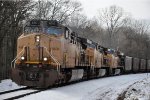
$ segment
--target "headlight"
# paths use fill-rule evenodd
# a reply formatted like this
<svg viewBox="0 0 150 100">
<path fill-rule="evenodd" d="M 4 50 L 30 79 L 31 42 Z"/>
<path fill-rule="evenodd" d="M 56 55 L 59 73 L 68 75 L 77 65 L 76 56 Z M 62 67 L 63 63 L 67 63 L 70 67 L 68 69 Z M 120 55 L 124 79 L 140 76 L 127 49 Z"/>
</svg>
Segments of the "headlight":
<svg viewBox="0 0 150 100">
<path fill-rule="evenodd" d="M 108 49 L 108 52 L 112 51 L 110 50 L 112 49 Z"/>
<path fill-rule="evenodd" d="M 40 42 L 40 36 L 38 34 L 36 37 L 36 42 Z"/>
<path fill-rule="evenodd" d="M 23 56 L 22 55 L 21 60 L 25 60 L 25 57 Z"/>
<path fill-rule="evenodd" d="M 46 61 L 49 59 L 46 57 L 44 57 L 43 60 Z"/>
<path fill-rule="evenodd" d="M 123 54 L 125 53 L 120 53 L 121 56 L 125 55 Z"/>
</svg>

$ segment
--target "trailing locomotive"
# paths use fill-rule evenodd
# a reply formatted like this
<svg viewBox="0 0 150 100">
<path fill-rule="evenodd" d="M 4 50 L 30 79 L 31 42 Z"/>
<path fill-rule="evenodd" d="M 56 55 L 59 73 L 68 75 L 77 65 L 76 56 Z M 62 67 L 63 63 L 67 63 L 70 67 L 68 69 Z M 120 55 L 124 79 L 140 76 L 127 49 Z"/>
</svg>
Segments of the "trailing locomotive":
<svg viewBox="0 0 150 100">
<path fill-rule="evenodd" d="M 123 53 L 110 49 L 103 47 L 96 43 L 92 41 L 85 38 L 78 37 L 78 35 L 70 29 L 60 24 L 53 20 L 31 20 L 26 23 L 24 27 L 24 31 L 22 35 L 18 38 L 17 45 L 17 54 L 16 58 L 12 62 L 12 80 L 16 82 L 17 84 L 21 85 L 39 87 L 46 87 L 54 85 L 84 79 L 88 79 L 96 77 L 100 77 L 108 75 L 116 75 L 121 74 L 124 72 L 130 72 L 133 68 L 133 71 L 138 72 L 139 70 L 145 71 L 147 67 L 146 67 L 150 62 L 145 60 L 140 60 L 140 64 L 136 58 L 129 57 L 125 57 Z M 137 67 L 140 65 L 139 69 Z"/>
</svg>

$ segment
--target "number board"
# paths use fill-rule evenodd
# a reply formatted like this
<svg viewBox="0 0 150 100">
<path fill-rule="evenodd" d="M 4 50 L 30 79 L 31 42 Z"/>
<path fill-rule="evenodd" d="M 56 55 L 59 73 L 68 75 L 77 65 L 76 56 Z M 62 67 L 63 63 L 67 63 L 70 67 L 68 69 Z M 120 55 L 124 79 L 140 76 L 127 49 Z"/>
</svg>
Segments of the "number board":
<svg viewBox="0 0 150 100">
<path fill-rule="evenodd" d="M 56 20 L 50 20 L 52 21 L 47 21 L 47 26 L 57 26 L 57 24 L 58 24 Z"/>
<path fill-rule="evenodd" d="M 30 21 L 30 25 L 40 25 L 40 21 L 36 20 L 32 20 L 34 21 Z"/>
</svg>

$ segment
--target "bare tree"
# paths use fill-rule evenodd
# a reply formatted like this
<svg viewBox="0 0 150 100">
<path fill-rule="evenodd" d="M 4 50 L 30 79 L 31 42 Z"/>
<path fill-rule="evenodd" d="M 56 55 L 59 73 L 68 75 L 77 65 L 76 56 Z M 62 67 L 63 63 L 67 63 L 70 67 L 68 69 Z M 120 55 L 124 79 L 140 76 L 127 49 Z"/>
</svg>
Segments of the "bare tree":
<svg viewBox="0 0 150 100">
<path fill-rule="evenodd" d="M 127 26 L 122 29 L 125 31 L 123 31 L 126 37 L 126 41 L 123 42 L 126 42 L 124 46 L 123 47 L 123 48 L 127 48 L 129 49 L 124 49 L 124 52 L 126 52 L 128 56 L 129 55 L 135 57 L 137 57 L 147 59 L 149 56 L 149 52 L 148 54 L 149 49 L 150 41 L 149 43 L 150 39 L 148 33 L 149 26 L 146 22 L 141 20 L 137 20 L 131 19 Z"/>
<path fill-rule="evenodd" d="M 71 14 L 70 19 L 67 20 L 66 24 L 72 27 L 80 28 L 84 28 L 88 25 L 86 24 L 90 21 L 86 18 L 88 17 L 80 13 L 76 13 L 72 15 Z"/>
<path fill-rule="evenodd" d="M 136 20 L 132 19 L 132 23 L 131 21 L 130 26 L 137 32 L 135 33 L 142 34 L 146 34 L 148 31 L 150 27 L 150 24 L 146 23 L 146 21 L 142 20 Z"/>
<path fill-rule="evenodd" d="M 14 1 L 0 1 L 0 34 L 0 66 L 0 79 L 3 79 L 8 77 L 8 71 L 10 68 L 10 62 L 14 59 L 16 52 L 16 46 L 17 38 L 19 35 L 22 29 L 21 24 L 22 21 L 29 15 L 28 11 L 32 9 L 34 5 L 31 0 L 21 1 L 22 0 L 17 1 L 13 0 Z"/>
<path fill-rule="evenodd" d="M 35 14 L 33 15 L 35 19 L 36 18 L 37 18 L 38 15 L 38 18 L 42 19 L 46 19 L 57 20 L 62 23 L 63 22 L 67 20 L 67 18 L 68 18 L 73 14 L 81 10 L 81 4 L 79 2 L 68 0 L 49 0 L 45 1 L 43 0 L 39 0 L 37 6 L 35 8 Z"/>
<path fill-rule="evenodd" d="M 121 27 L 125 24 L 126 20 L 126 17 L 124 12 L 122 8 L 118 7 L 113 5 L 114 6 L 110 6 L 109 8 L 102 9 L 102 11 L 99 11 L 99 19 L 103 24 L 104 22 L 104 25 L 107 29 L 110 39 L 110 47 L 113 47 L 113 42 L 114 44 L 113 38 L 114 40 L 115 34 L 120 30 L 120 26 Z"/>
<path fill-rule="evenodd" d="M 149 24 L 148 24 L 143 20 L 133 20 L 131 24 L 131 26 L 135 31 L 139 37 L 138 36 L 136 43 L 137 41 L 138 47 L 137 46 L 138 53 L 136 54 L 140 57 L 143 57 L 147 59 L 148 49 L 147 51 L 149 44 L 149 38 L 147 32 L 148 34 L 148 30 L 150 26 Z"/>
<path fill-rule="evenodd" d="M 0 35 L 1 37 L 0 44 L 1 42 L 5 36 L 5 35 L 9 35 L 8 34 L 12 37 L 16 37 L 15 36 L 17 37 L 18 32 L 15 32 L 15 29 L 16 31 L 21 21 L 25 19 L 25 16 L 26 18 L 29 14 L 28 12 L 34 5 L 35 4 L 31 4 L 31 0 L 27 0 L 25 1 L 1 1 L 0 3 L 1 7 L 0 12 L 1 12 L 0 19 Z"/>
</svg>

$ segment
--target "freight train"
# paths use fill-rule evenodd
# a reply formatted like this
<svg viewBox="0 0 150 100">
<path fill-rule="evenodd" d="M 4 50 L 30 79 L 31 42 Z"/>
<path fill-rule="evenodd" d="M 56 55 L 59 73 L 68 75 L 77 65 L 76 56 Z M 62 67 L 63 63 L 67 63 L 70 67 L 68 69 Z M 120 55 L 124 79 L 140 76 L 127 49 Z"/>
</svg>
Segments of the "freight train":
<svg viewBox="0 0 150 100">
<path fill-rule="evenodd" d="M 11 77 L 13 81 L 20 85 L 36 87 L 44 88 L 58 84 L 66 83 L 79 80 L 114 75 L 119 75 L 123 73 L 138 72 L 145 72 L 146 70 L 150 70 L 150 60 L 141 59 L 132 57 L 126 56 L 121 52 L 108 48 L 102 46 L 97 43 L 85 38 L 79 37 L 78 34 L 73 31 L 69 28 L 61 24 L 54 20 L 31 20 L 26 22 L 24 26 L 22 35 L 18 38 L 17 43 L 17 54 L 16 58 L 12 61 L 11 68 Z"/>
</svg>

